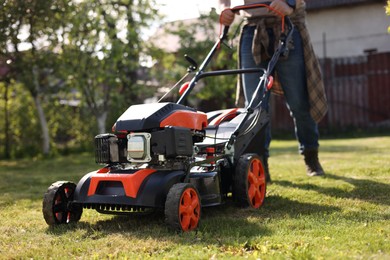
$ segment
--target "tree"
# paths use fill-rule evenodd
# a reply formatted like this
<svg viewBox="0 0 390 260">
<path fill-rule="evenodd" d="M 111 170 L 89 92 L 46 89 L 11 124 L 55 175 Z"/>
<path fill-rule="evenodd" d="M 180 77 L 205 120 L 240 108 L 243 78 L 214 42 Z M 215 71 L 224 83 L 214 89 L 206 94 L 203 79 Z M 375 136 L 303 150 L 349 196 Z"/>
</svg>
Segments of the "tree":
<svg viewBox="0 0 390 260">
<path fill-rule="evenodd" d="M 10 65 L 12 73 L 15 79 L 23 84 L 32 96 L 37 112 L 40 124 L 42 136 L 42 153 L 47 155 L 50 151 L 50 136 L 46 118 L 42 103 L 44 100 L 44 95 L 52 86 L 53 81 L 49 80 L 53 75 L 56 64 L 56 57 L 48 46 L 56 46 L 57 39 L 56 32 L 60 27 L 61 14 L 66 12 L 72 5 L 63 0 L 29 0 L 25 1 L 21 0 L 5 1 L 0 10 L 0 17 L 2 17 L 0 45 L 1 49 L 0 55 L 12 61 Z M 25 39 L 21 39 L 23 35 L 26 35 Z"/>
<path fill-rule="evenodd" d="M 4 155 L 6 159 L 7 159 L 11 158 L 10 139 L 10 127 L 9 98 L 9 94 L 10 84 L 9 79 L 6 74 L 8 74 L 7 68 L 4 66 L 5 70 L 0 68 L 0 77 L 3 81 L 1 86 L 0 84 L 0 89 L 4 88 L 4 90 L 0 92 L 3 94 L 4 102 L 4 107 L 2 111 L 4 110 L 4 121 L 2 122 L 4 126 L 0 128 L 4 129 L 4 137 L 0 139 L 4 139 Z"/>
<path fill-rule="evenodd" d="M 72 28 L 67 28 L 64 32 L 64 39 L 69 39 L 63 46 L 66 68 L 68 68 L 68 84 L 75 86 L 83 93 L 83 98 L 91 112 L 96 117 L 98 124 L 98 133 L 106 133 L 106 123 L 112 100 L 119 95 L 126 97 L 128 103 L 140 101 L 137 89 L 137 73 L 139 66 L 139 60 L 142 47 L 141 30 L 157 17 L 157 12 L 154 8 L 154 1 L 121 0 L 117 1 L 99 0 L 101 1 L 87 0 L 79 4 L 75 12 L 84 14 L 76 17 L 72 20 Z"/>
<path fill-rule="evenodd" d="M 10 84 L 1 85 L 5 114 L 10 106 L 8 105 L 18 98 L 12 95 L 13 100 L 9 99 L 10 93 L 25 94 L 19 87 L 24 87 L 30 95 L 34 105 L 28 109 L 29 119 L 25 119 L 25 114 L 19 114 L 18 118 L 23 118 L 35 126 L 34 115 L 38 118 L 42 140 L 42 153 L 49 154 L 53 136 L 58 140 L 69 140 L 58 136 L 57 131 L 65 130 L 70 138 L 71 127 L 62 126 L 65 118 L 70 126 L 85 130 L 91 123 L 91 115 L 85 113 L 84 103 L 98 123 L 99 128 L 98 132 L 106 132 L 106 119 L 112 111 L 118 115 L 114 108 L 120 108 L 120 113 L 130 103 L 139 101 L 141 97 L 137 80 L 140 54 L 143 50 L 141 35 L 141 30 L 158 17 L 154 5 L 155 1 L 127 0 L 84 0 L 80 1 L 58 0 L 5 0 L 0 6 L 0 58 L 11 62 L 7 65 L 11 70 L 9 80 Z M 74 92 L 81 93 L 78 98 L 83 101 L 77 110 L 84 118 L 74 114 L 75 110 L 57 103 L 60 97 L 67 97 Z M 17 124 L 17 117 L 12 117 L 10 124 Z M 31 106 L 29 101 L 22 104 Z M 85 131 L 85 135 L 90 135 L 90 131 Z M 61 113 L 69 113 L 60 117 Z M 39 140 L 34 136 L 33 141 Z M 77 140 L 83 139 L 77 136 Z M 116 103 L 112 104 L 113 99 Z"/>
<path fill-rule="evenodd" d="M 386 11 L 386 13 L 389 17 L 390 15 L 390 1 L 388 0 L 387 2 L 387 6 L 385 7 Z M 390 25 L 388 28 L 388 32 L 390 33 Z"/>
</svg>

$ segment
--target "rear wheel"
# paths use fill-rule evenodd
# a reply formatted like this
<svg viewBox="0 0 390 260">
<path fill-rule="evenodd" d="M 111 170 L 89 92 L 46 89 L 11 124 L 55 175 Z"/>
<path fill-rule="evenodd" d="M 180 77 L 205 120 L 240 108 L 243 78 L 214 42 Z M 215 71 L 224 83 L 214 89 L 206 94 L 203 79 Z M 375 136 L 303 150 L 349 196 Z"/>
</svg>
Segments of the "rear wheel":
<svg viewBox="0 0 390 260">
<path fill-rule="evenodd" d="M 236 166 L 235 174 L 233 184 L 233 194 L 236 202 L 238 206 L 245 207 L 260 208 L 264 201 L 266 192 L 266 188 L 265 173 L 264 169 L 263 164 L 260 158 L 257 154 L 245 154 L 240 157 Z"/>
<path fill-rule="evenodd" d="M 165 220 L 168 225 L 172 228 L 177 231 L 182 231 L 187 232 L 196 229 L 198 226 L 201 214 L 201 206 L 199 193 L 193 185 L 188 183 L 179 183 L 172 186 L 168 193 L 165 205 Z"/>
<path fill-rule="evenodd" d="M 73 222 L 77 222 L 81 218 L 82 212 L 82 207 L 75 205 L 69 205 L 73 200 L 74 194 L 76 187 L 75 183 L 63 181 L 59 181 L 52 184 L 44 195 L 43 201 L 43 205 L 42 209 L 45 221 L 49 225 L 67 224 Z"/>
</svg>

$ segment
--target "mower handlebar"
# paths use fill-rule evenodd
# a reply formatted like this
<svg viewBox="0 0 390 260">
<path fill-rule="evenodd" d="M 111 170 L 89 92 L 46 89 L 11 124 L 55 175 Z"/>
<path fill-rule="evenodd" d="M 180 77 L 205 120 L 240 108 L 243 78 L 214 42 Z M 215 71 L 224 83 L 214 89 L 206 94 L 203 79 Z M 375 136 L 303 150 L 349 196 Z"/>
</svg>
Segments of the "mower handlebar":
<svg viewBox="0 0 390 260">
<path fill-rule="evenodd" d="M 209 63 L 212 57 L 219 48 L 220 44 L 226 39 L 229 30 L 229 26 L 224 26 L 223 30 L 221 29 L 221 33 L 219 39 L 212 48 L 207 56 L 204 60 L 202 64 L 199 66 L 194 78 L 190 82 L 188 87 L 181 96 L 177 102 L 178 104 L 182 104 L 186 98 L 192 90 L 197 82 L 202 76 L 205 68 Z M 269 2 L 255 3 L 247 5 L 242 5 L 231 8 L 231 10 L 235 13 L 241 10 L 260 8 L 266 8 L 272 11 L 281 17 L 282 23 L 282 33 L 285 27 L 285 21 L 288 29 L 288 34 L 291 35 L 292 30 L 293 26 L 289 18 L 282 13 L 270 7 L 271 1 L 267 1 Z M 192 62 L 192 59 L 187 59 L 191 65 L 188 72 L 193 71 L 193 68 L 195 68 L 195 62 Z M 241 71 L 238 73 L 246 73 Z M 221 25 L 222 27 L 222 22 Z"/>
<path fill-rule="evenodd" d="M 270 6 L 272 2 L 270 1 L 265 1 L 267 2 L 262 2 L 236 6 L 230 9 L 233 13 L 237 13 L 242 10 L 247 10 L 259 8 L 266 8 L 274 12 L 279 16 L 282 18 L 282 23 L 284 24 L 285 19 L 285 15 L 277 11 L 273 8 Z M 220 38 L 222 40 L 226 38 L 229 30 L 229 26 L 224 26 L 224 28 Z M 290 29 L 292 26 L 291 21 L 288 19 L 286 19 L 288 28 Z"/>
<path fill-rule="evenodd" d="M 235 13 L 238 13 L 236 12 L 247 9 L 264 8 L 270 8 L 271 1 L 266 1 L 268 2 L 264 2 L 254 3 L 246 5 L 242 5 L 236 6 L 230 9 Z"/>
</svg>

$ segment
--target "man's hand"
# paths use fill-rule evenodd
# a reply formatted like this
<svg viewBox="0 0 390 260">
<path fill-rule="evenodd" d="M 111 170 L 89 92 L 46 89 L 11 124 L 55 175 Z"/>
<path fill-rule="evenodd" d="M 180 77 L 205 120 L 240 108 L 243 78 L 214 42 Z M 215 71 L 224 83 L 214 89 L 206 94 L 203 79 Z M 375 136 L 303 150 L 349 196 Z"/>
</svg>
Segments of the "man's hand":
<svg viewBox="0 0 390 260">
<path fill-rule="evenodd" d="M 287 16 L 292 14 L 294 10 L 288 5 L 287 5 L 285 1 L 281 0 L 273 0 L 269 7 L 271 7 L 277 11 Z"/>
<path fill-rule="evenodd" d="M 228 26 L 230 26 L 234 20 L 235 16 L 234 12 L 229 8 L 225 8 L 221 13 L 220 17 L 220 21 L 223 25 Z"/>
</svg>

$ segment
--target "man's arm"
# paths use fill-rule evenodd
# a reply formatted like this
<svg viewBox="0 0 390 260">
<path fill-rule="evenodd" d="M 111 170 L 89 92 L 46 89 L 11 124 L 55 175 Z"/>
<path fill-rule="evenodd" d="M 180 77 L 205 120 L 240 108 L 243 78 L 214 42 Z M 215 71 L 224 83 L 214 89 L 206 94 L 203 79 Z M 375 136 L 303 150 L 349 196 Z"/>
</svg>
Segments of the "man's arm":
<svg viewBox="0 0 390 260">
<path fill-rule="evenodd" d="M 287 4 L 285 0 L 273 0 L 269 7 L 271 7 L 277 11 L 285 15 L 291 15 L 294 11 L 294 9 L 288 5 Z"/>
</svg>

